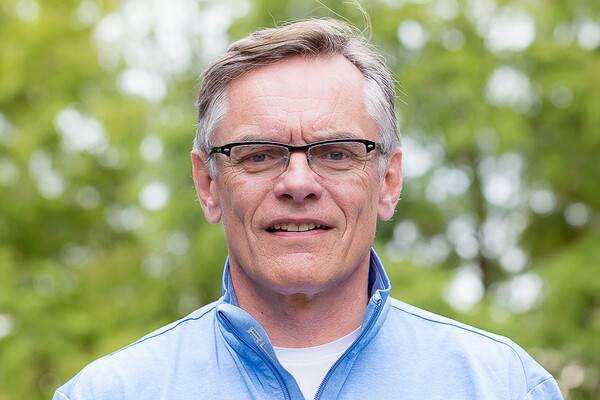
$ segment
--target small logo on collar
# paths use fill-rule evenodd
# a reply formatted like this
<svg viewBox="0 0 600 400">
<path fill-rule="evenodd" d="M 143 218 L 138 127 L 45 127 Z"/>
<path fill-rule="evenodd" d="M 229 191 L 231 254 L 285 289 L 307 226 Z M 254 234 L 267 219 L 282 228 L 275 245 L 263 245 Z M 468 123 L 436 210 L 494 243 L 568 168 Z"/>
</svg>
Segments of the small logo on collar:
<svg viewBox="0 0 600 400">
<path fill-rule="evenodd" d="M 255 328 L 251 326 L 247 331 L 254 339 L 256 343 L 268 356 L 272 361 L 276 362 L 276 361 L 273 357 L 267 350 L 264 346 L 265 346 L 267 342 L 263 339 L 259 332 Z"/>
</svg>

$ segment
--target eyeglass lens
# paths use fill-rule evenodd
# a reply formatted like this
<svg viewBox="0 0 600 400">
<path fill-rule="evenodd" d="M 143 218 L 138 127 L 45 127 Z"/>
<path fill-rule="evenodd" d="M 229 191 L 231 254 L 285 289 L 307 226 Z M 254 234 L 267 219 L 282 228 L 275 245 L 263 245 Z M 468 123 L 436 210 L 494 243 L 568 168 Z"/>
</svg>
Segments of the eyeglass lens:
<svg viewBox="0 0 600 400">
<path fill-rule="evenodd" d="M 365 168 L 367 156 L 366 144 L 353 142 L 338 142 L 316 145 L 309 148 L 307 157 L 310 167 L 317 173 L 321 175 L 341 175 L 360 172 Z M 286 147 L 270 144 L 251 144 L 247 145 L 239 145 L 232 148 L 230 158 L 233 170 L 238 175 L 267 177 L 268 176 L 275 176 L 283 172 L 289 161 L 289 151 Z"/>
</svg>

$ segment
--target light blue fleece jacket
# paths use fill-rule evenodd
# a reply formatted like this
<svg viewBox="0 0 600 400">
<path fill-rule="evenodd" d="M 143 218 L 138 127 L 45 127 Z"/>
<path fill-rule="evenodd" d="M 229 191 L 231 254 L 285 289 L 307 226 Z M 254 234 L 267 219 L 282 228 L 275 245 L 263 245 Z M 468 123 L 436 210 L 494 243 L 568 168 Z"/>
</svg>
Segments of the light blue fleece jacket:
<svg viewBox="0 0 600 400">
<path fill-rule="evenodd" d="M 389 297 L 390 282 L 378 257 L 372 249 L 370 278 L 371 298 L 363 317 L 362 328 L 356 340 L 332 367 L 323 380 L 316 395 L 316 399 L 524 399 L 563 399 L 553 377 L 521 348 L 509 340 L 416 308 Z M 53 400 L 105 400 L 270 399 L 304 399 L 294 379 L 278 362 L 266 332 L 250 315 L 238 307 L 226 263 L 224 272 L 222 298 L 197 310 L 188 316 L 148 335 L 128 346 L 93 362 L 55 392 Z"/>
</svg>

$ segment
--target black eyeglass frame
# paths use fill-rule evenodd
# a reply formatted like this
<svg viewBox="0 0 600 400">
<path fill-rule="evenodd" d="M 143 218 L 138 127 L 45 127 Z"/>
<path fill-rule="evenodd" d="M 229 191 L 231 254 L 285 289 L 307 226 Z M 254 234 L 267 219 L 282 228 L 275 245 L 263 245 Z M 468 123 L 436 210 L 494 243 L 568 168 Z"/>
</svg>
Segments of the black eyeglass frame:
<svg viewBox="0 0 600 400">
<path fill-rule="evenodd" d="M 231 158 L 231 151 L 234 147 L 244 145 L 272 145 L 282 147 L 288 149 L 288 157 L 286 157 L 281 173 L 286 170 L 289 162 L 289 155 L 293 152 L 302 151 L 306 152 L 307 160 L 312 170 L 314 170 L 308 153 L 309 149 L 315 146 L 339 143 L 362 143 L 366 149 L 366 157 L 371 151 L 378 150 L 384 155 L 383 144 L 366 139 L 354 138 L 341 138 L 339 139 L 331 139 L 298 146 L 286 144 L 278 142 L 262 141 L 254 141 L 234 142 L 219 146 L 210 147 L 209 155 L 218 154 L 223 154 Z"/>
<path fill-rule="evenodd" d="M 320 145 L 337 143 L 346 142 L 361 143 L 365 145 L 367 154 L 374 150 L 379 150 L 383 153 L 384 152 L 382 143 L 380 143 L 365 139 L 353 138 L 342 139 L 333 139 L 311 143 L 306 145 L 295 146 L 277 142 L 263 141 L 256 141 L 234 142 L 219 146 L 210 147 L 209 155 L 218 154 L 223 154 L 229 157 L 231 156 L 231 149 L 237 146 L 244 145 L 274 145 L 286 148 L 289 152 L 302 151 L 306 152 L 308 155 L 308 150 L 312 147 Z"/>
</svg>

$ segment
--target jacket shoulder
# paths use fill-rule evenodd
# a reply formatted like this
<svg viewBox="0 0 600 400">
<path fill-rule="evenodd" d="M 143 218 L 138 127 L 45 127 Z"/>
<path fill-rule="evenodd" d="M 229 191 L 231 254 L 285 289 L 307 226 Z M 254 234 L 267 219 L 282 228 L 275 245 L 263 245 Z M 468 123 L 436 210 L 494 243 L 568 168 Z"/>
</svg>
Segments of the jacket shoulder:
<svg viewBox="0 0 600 400">
<path fill-rule="evenodd" d="M 210 363 L 214 353 L 211 349 L 214 345 L 214 314 L 217 302 L 213 302 L 195 311 L 183 318 L 173 322 L 154 331 L 125 347 L 98 359 L 87 365 L 75 376 L 56 391 L 53 400 L 80 399 L 105 399 L 124 398 L 127 392 L 150 393 L 153 387 L 160 382 L 171 379 L 181 379 L 186 377 L 173 377 L 173 370 L 185 371 L 190 368 L 178 369 L 183 364 L 195 363 L 197 368 L 204 363 Z M 151 395 L 139 398 L 153 399 Z"/>
<path fill-rule="evenodd" d="M 510 348 L 519 347 L 512 341 L 506 337 L 489 332 L 434 313 L 403 302 L 394 298 L 390 298 L 390 304 L 392 320 L 400 318 L 403 323 L 411 323 L 426 330 L 434 332 L 444 328 L 445 333 L 458 337 L 463 336 L 467 338 L 472 339 L 476 337 L 481 338 L 485 342 L 508 346 Z"/>
<path fill-rule="evenodd" d="M 485 376 L 497 379 L 499 383 L 510 383 L 510 389 L 523 395 L 537 390 L 541 387 L 552 390 L 554 398 L 562 398 L 553 377 L 523 349 L 509 338 L 491 333 L 419 308 L 391 298 L 389 315 L 386 322 L 397 335 L 402 335 L 398 339 L 413 344 L 415 354 L 433 358 L 429 361 L 439 360 L 457 373 L 461 371 L 475 380 L 482 371 L 486 371 Z"/>
</svg>

